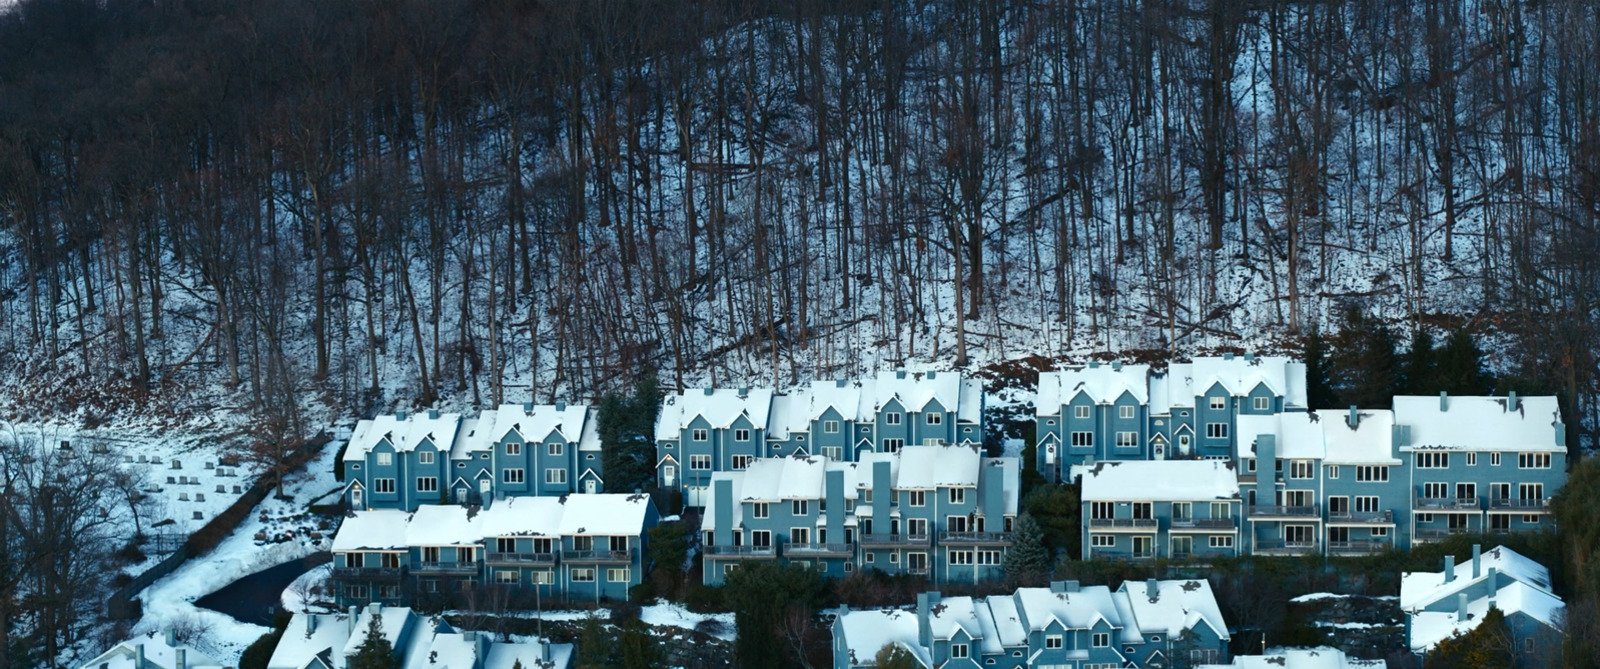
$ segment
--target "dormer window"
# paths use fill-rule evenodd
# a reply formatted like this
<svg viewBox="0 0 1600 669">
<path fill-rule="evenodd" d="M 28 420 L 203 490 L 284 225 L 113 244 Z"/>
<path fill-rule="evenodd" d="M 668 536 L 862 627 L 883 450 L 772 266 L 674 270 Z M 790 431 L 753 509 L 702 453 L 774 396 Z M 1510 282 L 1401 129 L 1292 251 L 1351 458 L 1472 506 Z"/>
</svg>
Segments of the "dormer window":
<svg viewBox="0 0 1600 669">
<path fill-rule="evenodd" d="M 942 414 L 938 412 L 930 412 L 926 414 L 926 423 L 929 425 L 938 425 L 942 423 Z"/>
<path fill-rule="evenodd" d="M 1270 410 L 1270 398 L 1264 397 L 1256 397 L 1254 400 L 1254 408 L 1259 411 L 1265 411 Z"/>
<path fill-rule="evenodd" d="M 1074 407 L 1074 417 L 1078 419 L 1086 419 L 1090 417 L 1090 407 L 1086 405 L 1079 405 Z"/>
<path fill-rule="evenodd" d="M 1135 407 L 1131 405 L 1124 405 L 1119 407 L 1119 417 L 1122 419 L 1133 419 L 1135 416 Z"/>
<path fill-rule="evenodd" d="M 564 451 L 564 447 L 562 443 L 558 442 L 549 442 L 547 445 L 547 456 L 559 457 L 563 455 Z"/>
<path fill-rule="evenodd" d="M 382 452 L 377 453 L 377 466 L 388 466 L 392 465 L 392 453 Z"/>
<path fill-rule="evenodd" d="M 901 424 L 901 414 L 897 412 L 891 412 L 885 414 L 884 418 L 887 425 L 897 425 Z"/>
</svg>

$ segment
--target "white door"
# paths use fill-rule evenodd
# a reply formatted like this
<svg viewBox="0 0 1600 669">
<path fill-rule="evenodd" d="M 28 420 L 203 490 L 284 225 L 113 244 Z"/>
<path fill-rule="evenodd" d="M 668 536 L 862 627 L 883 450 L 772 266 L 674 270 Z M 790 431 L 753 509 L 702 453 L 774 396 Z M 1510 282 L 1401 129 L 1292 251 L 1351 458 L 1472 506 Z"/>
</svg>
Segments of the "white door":
<svg viewBox="0 0 1600 669">
<path fill-rule="evenodd" d="M 363 496 L 361 488 L 353 488 L 351 494 L 351 507 L 354 509 L 363 509 Z"/>
<path fill-rule="evenodd" d="M 687 505 L 694 507 L 703 507 L 706 505 L 707 487 L 702 487 L 691 486 L 687 488 Z"/>
<path fill-rule="evenodd" d="M 479 493 L 487 493 L 491 492 L 492 480 L 488 478 L 483 478 L 479 480 Z"/>
<path fill-rule="evenodd" d="M 592 494 L 596 493 L 598 488 L 596 480 L 589 479 L 584 482 L 584 491 L 587 493 Z"/>
<path fill-rule="evenodd" d="M 663 486 L 668 488 L 675 486 L 676 470 L 676 465 L 668 464 L 663 466 L 662 470 Z"/>
</svg>

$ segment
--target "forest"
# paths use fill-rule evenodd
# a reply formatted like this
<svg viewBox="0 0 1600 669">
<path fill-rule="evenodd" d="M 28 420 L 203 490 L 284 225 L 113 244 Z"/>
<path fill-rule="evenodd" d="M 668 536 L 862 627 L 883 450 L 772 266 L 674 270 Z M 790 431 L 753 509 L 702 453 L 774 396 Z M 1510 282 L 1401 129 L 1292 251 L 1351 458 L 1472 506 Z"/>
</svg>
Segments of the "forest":
<svg viewBox="0 0 1600 669">
<path fill-rule="evenodd" d="M 1022 357 L 1121 352 L 1161 358 L 1227 348 L 1299 351 L 1304 334 L 1336 332 L 1356 308 L 1406 338 L 1468 330 L 1483 339 L 1493 373 L 1530 391 L 1557 393 L 1593 443 L 1600 307 L 1600 6 L 1586 0 L 1248 1 L 706 0 L 18 0 L 0 15 L 0 362 L 14 380 L 7 402 L 22 414 L 68 410 L 91 422 L 134 406 L 181 412 L 233 406 L 304 433 L 308 406 L 358 413 L 388 406 L 595 398 L 653 371 L 666 387 L 705 384 L 785 385 L 903 365 L 971 367 Z"/>
</svg>

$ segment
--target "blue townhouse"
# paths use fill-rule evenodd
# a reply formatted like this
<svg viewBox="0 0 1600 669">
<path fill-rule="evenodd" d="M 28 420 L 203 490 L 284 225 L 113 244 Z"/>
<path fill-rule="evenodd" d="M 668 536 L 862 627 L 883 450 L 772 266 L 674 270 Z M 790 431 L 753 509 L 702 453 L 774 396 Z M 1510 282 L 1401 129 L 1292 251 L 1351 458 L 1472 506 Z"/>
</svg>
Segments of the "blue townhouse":
<svg viewBox="0 0 1600 669">
<path fill-rule="evenodd" d="M 1048 588 L 1022 588 L 1009 595 L 996 595 L 985 598 L 943 597 L 937 592 L 919 593 L 914 610 L 845 611 L 833 623 L 834 669 L 854 669 L 875 666 L 878 654 L 887 648 L 905 651 L 922 667 L 977 668 L 1067 667 L 1100 669 L 1187 666 L 1225 661 L 1230 636 L 1213 593 L 1205 580 L 1126 582 L 1114 592 L 1105 586 L 1081 586 L 1075 581 L 1052 582 Z"/>
<path fill-rule="evenodd" d="M 1179 559 L 1239 555 L 1241 548 L 1243 526 L 1239 479 L 1232 462 L 1211 460 L 1176 460 L 1168 461 L 1111 461 L 1078 466 L 1075 470 L 1081 483 L 1083 559 Z"/>
<path fill-rule="evenodd" d="M 1082 368 L 1040 373 L 1036 411 L 1036 434 L 1041 470 L 1053 478 L 1070 467 L 1092 461 L 1166 459 L 1169 453 L 1165 434 L 1150 431 L 1148 394 L 1150 370 L 1148 365 L 1114 362 L 1104 365 L 1096 360 Z"/>
<path fill-rule="evenodd" d="M 1509 648 L 1519 666 L 1553 666 L 1557 660 L 1550 650 L 1560 648 L 1564 640 L 1565 603 L 1553 592 L 1549 571 L 1546 567 L 1504 546 L 1484 551 L 1474 544 L 1470 561 L 1456 564 L 1454 555 L 1447 555 L 1441 572 L 1409 572 L 1402 575 L 1400 605 L 1405 614 L 1408 644 L 1412 652 L 1421 655 L 1433 649 L 1439 642 L 1459 634 L 1466 634 L 1482 623 L 1490 608 L 1500 609 L 1510 631 Z"/>
<path fill-rule="evenodd" d="M 494 501 L 484 508 L 455 505 L 423 505 L 411 513 L 393 508 L 356 512 L 343 523 L 333 541 L 335 594 L 340 606 L 376 603 L 402 607 L 419 598 L 439 597 L 475 588 L 499 588 L 511 595 L 597 602 L 627 599 L 630 588 L 640 583 L 648 566 L 648 531 L 659 522 L 659 515 L 647 495 L 595 493 L 552 497 L 525 497 Z"/>
<path fill-rule="evenodd" d="M 414 510 L 426 504 L 480 504 L 487 498 L 603 492 L 603 461 L 593 409 L 583 405 L 539 405 L 510 403 L 471 417 L 431 410 L 416 415 L 399 412 L 358 422 L 342 458 L 348 483 L 344 499 L 352 509 L 391 509 Z"/>
<path fill-rule="evenodd" d="M 709 498 L 711 477 L 715 472 L 740 471 L 760 457 L 821 456 L 835 461 L 856 462 L 873 453 L 893 453 L 909 445 L 982 444 L 984 398 L 980 381 L 956 373 L 895 371 L 879 373 L 872 379 L 823 381 L 781 394 L 762 389 L 693 389 L 669 394 L 663 401 L 655 432 L 658 454 L 657 475 L 660 486 L 681 490 L 688 506 L 704 506 Z"/>
<path fill-rule="evenodd" d="M 870 453 L 860 462 L 840 462 L 817 456 L 796 455 L 758 460 L 742 471 L 715 473 L 701 530 L 705 585 L 720 585 L 728 573 L 752 559 L 804 565 L 836 578 L 860 569 L 924 575 L 936 582 L 975 582 L 999 577 L 1018 507 L 1019 463 L 1015 458 L 983 458 L 977 445 L 948 444 L 936 446 L 907 446 L 894 453 Z"/>
</svg>

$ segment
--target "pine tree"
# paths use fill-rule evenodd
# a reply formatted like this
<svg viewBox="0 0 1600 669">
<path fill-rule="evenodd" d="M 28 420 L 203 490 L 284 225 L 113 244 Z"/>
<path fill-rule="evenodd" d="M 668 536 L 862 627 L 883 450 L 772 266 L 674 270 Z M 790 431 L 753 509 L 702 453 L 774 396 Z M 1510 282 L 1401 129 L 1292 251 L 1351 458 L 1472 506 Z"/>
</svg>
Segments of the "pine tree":
<svg viewBox="0 0 1600 669">
<path fill-rule="evenodd" d="M 1302 358 L 1305 366 L 1308 408 L 1313 409 L 1338 408 L 1340 403 L 1333 384 L 1327 339 L 1321 334 L 1319 329 L 1314 328 L 1303 338 L 1302 349 Z"/>
<path fill-rule="evenodd" d="M 635 618 L 623 623 L 617 643 L 622 669 L 652 669 L 665 665 L 665 658 L 657 640 L 643 623 Z"/>
<path fill-rule="evenodd" d="M 576 668 L 581 669 L 604 669 L 610 665 L 613 638 L 596 614 L 585 617 L 581 625 L 577 647 Z"/>
<path fill-rule="evenodd" d="M 1024 511 L 1016 520 L 1012 535 L 1012 543 L 1006 553 L 1003 563 L 1004 574 L 1009 581 L 1022 585 L 1035 584 L 1048 577 L 1051 571 L 1051 556 L 1043 541 L 1043 531 L 1030 513 Z"/>
<path fill-rule="evenodd" d="M 1463 328 L 1456 328 L 1451 332 L 1438 356 L 1437 385 L 1433 392 L 1446 391 L 1453 395 L 1484 395 L 1489 393 L 1494 379 L 1484 368 L 1483 353 L 1470 333 Z"/>
<path fill-rule="evenodd" d="M 1425 328 L 1418 326 L 1414 331 L 1402 364 L 1400 388 L 1402 394 L 1413 395 L 1424 395 L 1436 393 L 1438 385 L 1436 355 L 1433 337 Z"/>
<path fill-rule="evenodd" d="M 1359 308 L 1353 307 L 1346 312 L 1344 327 L 1336 339 L 1332 357 L 1334 385 L 1343 403 L 1369 408 L 1389 408 L 1398 387 L 1399 373 L 1395 339 L 1389 327 L 1364 315 Z"/>
<path fill-rule="evenodd" d="M 597 414 L 597 432 L 602 443 L 605 474 L 609 489 L 615 492 L 628 492 L 653 488 L 655 479 L 654 462 L 654 425 L 660 401 L 656 376 L 648 372 L 636 381 L 627 397 L 613 390 L 602 397 Z"/>
<path fill-rule="evenodd" d="M 874 666 L 878 669 L 917 669 L 919 664 L 915 657 L 902 646 L 890 643 L 884 646 L 878 651 L 874 659 Z"/>
<path fill-rule="evenodd" d="M 383 633 L 381 616 L 372 615 L 363 641 L 355 655 L 351 656 L 347 665 L 347 669 L 392 669 L 399 665 L 395 658 L 394 649 Z"/>
<path fill-rule="evenodd" d="M 1445 669 L 1473 669 L 1485 667 L 1511 667 L 1515 658 L 1515 640 L 1502 612 L 1497 608 L 1490 608 L 1482 621 L 1469 632 L 1451 637 L 1440 642 L 1428 653 L 1424 664 L 1430 668 Z"/>
</svg>

